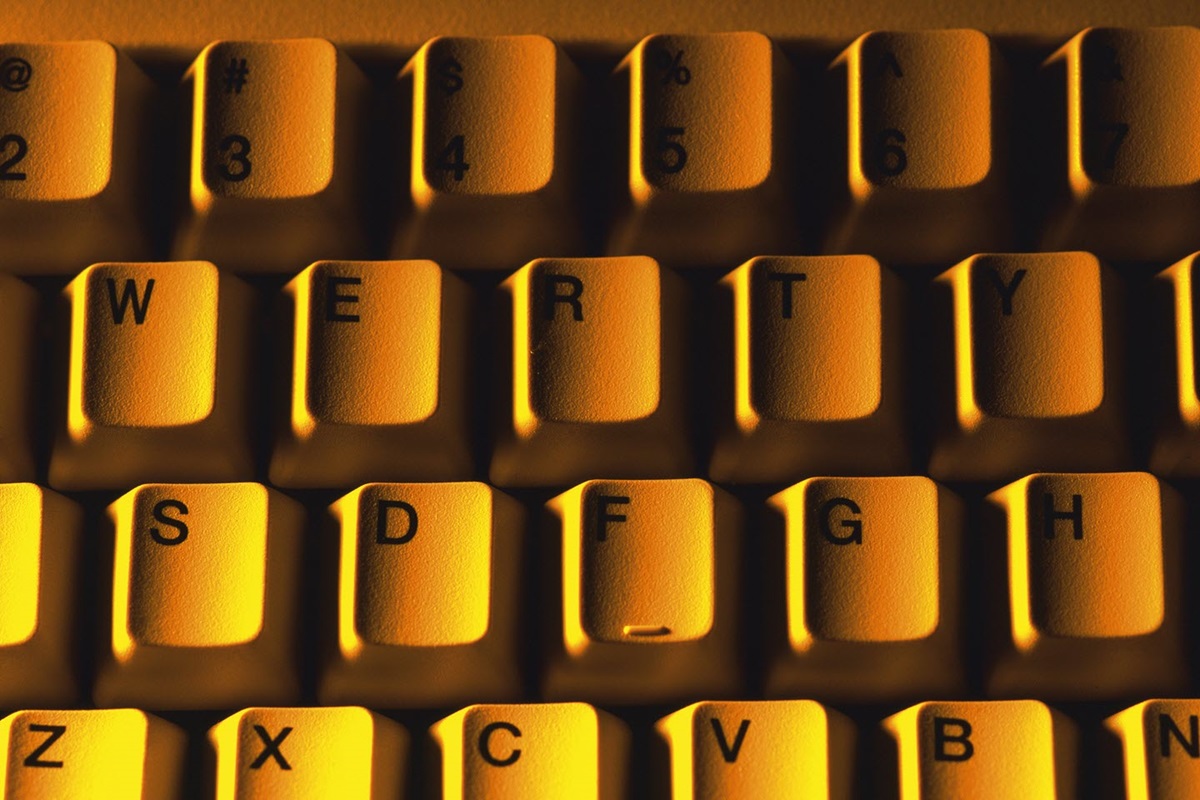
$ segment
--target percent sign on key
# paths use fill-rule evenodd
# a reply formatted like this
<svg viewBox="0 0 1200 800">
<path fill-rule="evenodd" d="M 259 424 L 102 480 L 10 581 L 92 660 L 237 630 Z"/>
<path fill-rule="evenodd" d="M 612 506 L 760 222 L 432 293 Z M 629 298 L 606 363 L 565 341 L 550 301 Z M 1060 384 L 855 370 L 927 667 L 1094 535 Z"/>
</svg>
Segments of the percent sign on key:
<svg viewBox="0 0 1200 800">
<path fill-rule="evenodd" d="M 691 79 L 691 72 L 682 62 L 683 51 L 679 50 L 673 54 L 666 50 L 656 50 L 654 57 L 654 66 L 664 73 L 662 81 L 664 85 L 674 82 L 681 86 L 689 83 Z"/>
</svg>

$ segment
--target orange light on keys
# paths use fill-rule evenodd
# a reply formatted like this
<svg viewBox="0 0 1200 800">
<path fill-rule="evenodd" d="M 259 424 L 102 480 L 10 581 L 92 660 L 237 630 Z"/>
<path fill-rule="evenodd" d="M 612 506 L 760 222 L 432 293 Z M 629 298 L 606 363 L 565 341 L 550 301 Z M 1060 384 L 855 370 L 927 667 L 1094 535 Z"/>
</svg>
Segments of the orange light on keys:
<svg viewBox="0 0 1200 800">
<path fill-rule="evenodd" d="M 107 628 L 93 696 L 99 706 L 133 705 L 150 708 L 226 708 L 252 702 L 287 703 L 300 691 L 293 652 L 298 609 L 303 510 L 297 503 L 259 484 L 147 484 L 125 494 L 108 508 L 115 536 L 111 596 L 102 614 Z"/>
<path fill-rule="evenodd" d="M 1004 138 L 994 49 L 983 32 L 964 30 L 867 33 L 854 42 L 835 62 L 836 90 L 847 93 L 846 160 L 837 179 L 845 204 L 835 215 L 826 249 L 840 253 L 868 252 L 887 262 L 932 263 L 951 261 L 1006 245 L 1009 233 L 1008 212 L 1003 183 Z"/>
<path fill-rule="evenodd" d="M 882 721 L 896 748 L 898 769 L 899 800 L 1014 800 L 1018 798 L 1038 798 L 1042 800 L 1075 800 L 1077 789 L 1078 732 L 1067 717 L 1039 702 L 1031 700 L 980 702 L 928 702 L 915 705 Z"/>
<path fill-rule="evenodd" d="M 392 252 L 399 257 L 433 258 L 454 267 L 513 269 L 538 255 L 570 255 L 580 250 L 580 221 L 574 206 L 576 188 L 571 149 L 578 140 L 576 101 L 579 79 L 576 68 L 553 41 L 539 35 L 486 37 L 438 37 L 422 46 L 400 76 L 412 91 L 412 132 L 408 219 L 399 221 Z"/>
<path fill-rule="evenodd" d="M 619 66 L 617 78 L 629 104 L 628 184 L 622 190 L 624 207 L 612 233 L 608 251 L 616 255 L 647 253 L 676 267 L 733 264 L 758 252 L 785 252 L 793 248 L 795 224 L 788 186 L 792 179 L 790 151 L 794 146 L 790 120 L 791 69 L 777 47 L 761 33 L 743 32 L 695 35 L 653 35 L 641 41 Z"/>
<path fill-rule="evenodd" d="M 848 800 L 852 796 L 855 731 L 850 719 L 809 699 L 759 702 L 699 702 L 659 719 L 655 727 L 659 738 L 665 741 L 669 753 L 666 768 L 671 800 L 718 800 L 737 797 L 754 798 L 810 797 L 831 800 Z"/>
<path fill-rule="evenodd" d="M 925 477 L 810 478 L 772 497 L 767 503 L 781 518 L 782 528 L 770 543 L 773 589 L 782 583 L 784 588 L 769 593 L 771 626 L 766 691 L 769 696 L 786 697 L 813 695 L 857 701 L 961 693 L 965 688 L 960 652 L 960 557 L 964 515 L 961 502 L 952 493 Z"/>
<path fill-rule="evenodd" d="M 328 41 L 317 39 L 226 41 L 210 44 L 199 55 L 185 78 L 185 90 L 192 98 L 188 202 L 173 245 L 173 258 L 211 260 L 228 269 L 251 272 L 291 272 L 322 257 L 363 257 L 366 245 L 358 194 L 362 146 L 358 128 L 369 86 L 358 68 Z"/>
<path fill-rule="evenodd" d="M 719 481 L 766 483 L 793 479 L 813 473 L 851 474 L 905 471 L 909 464 L 902 414 L 902 354 L 901 287 L 896 277 L 868 256 L 833 256 L 829 257 L 761 257 L 750 260 L 723 278 L 719 287 L 725 349 L 732 357 L 719 365 L 713 380 L 718 389 L 720 426 L 709 466 L 710 478 Z"/>
<path fill-rule="evenodd" d="M 248 424 L 246 352 L 250 334 L 251 296 L 247 285 L 205 262 L 97 264 L 85 270 L 63 291 L 70 305 L 70 331 L 65 418 L 60 424 L 49 466 L 49 482 L 57 488 L 83 489 L 118 488 L 149 480 L 230 480 L 251 477 L 253 468 Z"/>
<path fill-rule="evenodd" d="M 1197 368 L 1198 341 L 1197 332 L 1200 319 L 1200 284 L 1197 280 L 1197 254 L 1192 254 L 1156 276 L 1152 309 L 1156 319 L 1166 321 L 1157 331 L 1162 337 L 1153 341 L 1167 357 L 1162 360 L 1163 378 L 1158 387 L 1157 423 L 1150 458 L 1150 469 L 1156 475 L 1194 477 L 1200 474 L 1200 372 Z"/>
<path fill-rule="evenodd" d="M 1035 696 L 1079 700 L 1177 692 L 1186 687 L 1181 599 L 1181 506 L 1175 491 L 1147 473 L 1113 473 L 1109 474 L 1035 474 L 1015 482 L 988 496 L 1004 528 L 991 531 L 990 607 L 998 612 L 990 622 L 993 646 L 985 684 L 990 695 L 1000 697 Z"/>
<path fill-rule="evenodd" d="M 1111 259 L 1174 260 L 1200 247 L 1200 237 L 1194 221 L 1200 212 L 1200 152 L 1193 143 L 1200 137 L 1200 80 L 1195 73 L 1200 60 L 1200 28 L 1180 27 L 1090 28 L 1078 34 L 1047 61 L 1047 72 L 1065 101 L 1062 148 L 1066 173 L 1057 177 L 1064 196 L 1046 228 L 1043 248 L 1084 248 Z"/>
<path fill-rule="evenodd" d="M 1131 707 L 1106 719 L 1104 725 L 1120 741 L 1123 797 L 1133 800 L 1157 800 L 1200 796 L 1200 702 L 1195 699 L 1151 699 Z"/>
<path fill-rule="evenodd" d="M 32 288 L 20 281 L 7 275 L 0 275 L 0 340 L 6 344 L 0 351 L 0 396 L 0 481 L 21 481 L 34 479 L 33 426 L 34 399 L 38 392 L 35 376 L 38 296 Z"/>
<path fill-rule="evenodd" d="M 960 480 L 1010 479 L 1037 469 L 1080 470 L 1120 469 L 1130 458 L 1122 394 L 1118 301 L 1121 288 L 1111 271 L 1088 253 L 993 254 L 973 256 L 939 276 L 934 283 L 939 368 L 938 401 L 939 426 L 928 470 L 936 478 Z"/>
<path fill-rule="evenodd" d="M 288 284 L 284 292 L 292 310 L 291 376 L 287 420 L 275 446 L 269 470 L 272 484 L 285 487 L 349 487 L 372 479 L 436 480 L 471 477 L 472 461 L 468 440 L 467 351 L 469 308 L 468 290 L 462 281 L 428 261 L 388 262 L 331 262 L 314 263 Z"/>
<path fill-rule="evenodd" d="M 546 698 L 584 697 L 601 702 L 629 703 L 666 700 L 698 695 L 727 696 L 738 688 L 739 670 L 735 635 L 741 526 L 741 510 L 734 498 L 702 480 L 588 481 L 552 499 L 547 506 L 557 528 L 556 559 L 544 567 L 555 576 L 551 584 L 560 595 L 545 598 L 558 616 L 548 635 L 548 662 L 543 680 Z"/>
<path fill-rule="evenodd" d="M 500 287 L 506 316 L 501 345 L 512 349 L 503 356 L 511 367 L 502 381 L 497 409 L 497 434 L 490 471 L 491 482 L 503 486 L 557 486 L 597 475 L 638 478 L 683 475 L 691 473 L 691 453 L 685 425 L 683 312 L 681 279 L 646 257 L 581 259 L 541 259 L 526 265 Z"/>
<path fill-rule="evenodd" d="M 338 523 L 337 554 L 328 566 L 336 571 L 336 604 L 326 640 L 325 664 L 317 692 L 322 703 L 361 702 L 383 707 L 444 706 L 473 699 L 516 700 L 521 694 L 518 630 L 523 509 L 514 499 L 481 483 L 428 483 L 424 484 L 369 484 L 349 493 L 330 508 Z"/>
<path fill-rule="evenodd" d="M 143 115 L 152 84 L 135 64 L 105 41 L 0 44 L 0 269 L 23 274 L 71 274 L 99 259 L 140 259 L 150 255 L 142 184 L 149 178 L 149 158 L 156 145 L 145 138 Z"/>
</svg>

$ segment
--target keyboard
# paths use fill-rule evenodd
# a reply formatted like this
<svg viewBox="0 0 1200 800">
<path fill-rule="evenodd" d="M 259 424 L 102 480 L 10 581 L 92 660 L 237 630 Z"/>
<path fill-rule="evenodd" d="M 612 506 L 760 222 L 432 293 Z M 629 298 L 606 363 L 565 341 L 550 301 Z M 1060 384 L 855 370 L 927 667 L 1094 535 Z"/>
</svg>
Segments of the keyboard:
<svg viewBox="0 0 1200 800">
<path fill-rule="evenodd" d="M 1200 10 L 1185 3 L 848 3 L 539 4 L 169 1 L 152 6 L 113 0 L 88 9 L 26 3 L 0 13 L 0 681 L 0 798 L 520 798 L 621 800 L 807 797 L 910 800 L 1200 797 L 1193 532 L 1200 474 L 1200 289 Z"/>
</svg>

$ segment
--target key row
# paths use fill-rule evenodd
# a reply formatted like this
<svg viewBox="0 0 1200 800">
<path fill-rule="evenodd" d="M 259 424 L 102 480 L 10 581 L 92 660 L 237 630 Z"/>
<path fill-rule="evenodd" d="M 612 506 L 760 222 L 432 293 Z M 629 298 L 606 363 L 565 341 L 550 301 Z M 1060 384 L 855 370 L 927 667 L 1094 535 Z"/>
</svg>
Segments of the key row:
<svg viewBox="0 0 1200 800">
<path fill-rule="evenodd" d="M 94 260 L 141 260 L 167 252 L 152 242 L 158 210 L 146 214 L 147 196 L 170 170 L 147 161 L 156 150 L 173 150 L 188 179 L 169 190 L 181 210 L 171 224 L 170 257 L 212 260 L 239 271 L 289 272 L 317 259 L 379 257 L 374 239 L 386 240 L 389 257 L 432 258 L 454 266 L 512 269 L 538 255 L 650 254 L 676 266 L 733 264 L 758 252 L 871 252 L 891 262 L 937 263 L 996 249 L 1088 249 L 1114 259 L 1174 260 L 1200 247 L 1192 220 L 1200 209 L 1200 161 L 1185 144 L 1200 136 L 1200 85 L 1189 67 L 1200 55 L 1200 30 L 1188 27 L 1085 30 L 1048 57 L 1033 84 L 1052 97 L 1035 154 L 1009 139 L 1011 106 L 1039 109 L 1040 98 L 1010 103 L 1008 67 L 986 35 L 972 30 L 867 33 L 834 60 L 824 78 L 837 102 L 819 102 L 821 75 L 799 75 L 776 45 L 758 33 L 649 36 L 614 71 L 618 117 L 628 126 L 607 136 L 584 130 L 582 106 L 599 107 L 604 92 L 589 90 L 569 57 L 543 36 L 438 37 L 419 49 L 399 75 L 384 104 L 399 121 L 367 147 L 372 88 L 355 63 L 325 40 L 223 41 L 208 45 L 193 62 L 181 86 L 185 141 L 173 149 L 141 121 L 155 102 L 151 83 L 127 57 L 101 42 L 2 44 L 0 58 L 6 66 L 0 105 L 0 269 L 21 274 L 73 271 Z M 1038 237 L 1015 239 L 1013 217 L 1031 204 L 1012 202 L 1015 170 L 1045 177 L 1019 192 L 1051 196 Z M 605 211 L 606 240 L 599 250 L 582 234 L 597 182 L 618 185 L 616 206 Z M 387 205 L 388 234 L 375 234 L 364 222 Z M 801 233 L 828 211 L 823 234 Z"/>
<path fill-rule="evenodd" d="M 311 640 L 320 654 L 316 693 L 321 703 L 359 703 L 392 709 L 521 699 L 527 688 L 520 654 L 539 647 L 538 697 L 634 704 L 736 695 L 760 676 L 767 696 L 872 701 L 966 693 L 965 634 L 987 642 L 982 690 L 989 696 L 1088 699 L 1183 692 L 1189 684 L 1183 578 L 1181 502 L 1175 492 L 1146 473 L 1030 475 L 989 495 L 977 525 L 968 527 L 959 497 L 924 477 L 811 478 L 770 498 L 761 537 L 747 529 L 743 508 L 731 495 L 701 480 L 587 481 L 548 501 L 536 575 L 523 574 L 529 542 L 522 505 L 503 493 L 479 483 L 367 484 L 339 499 L 307 556 L 301 506 L 260 484 L 154 484 L 133 489 L 108 507 L 111 528 L 97 562 L 113 564 L 100 598 L 80 597 L 80 511 L 69 499 L 30 484 L 0 484 L 0 602 L 0 707 L 71 704 L 77 697 L 75 619 L 81 608 L 99 607 L 99 651 L 92 696 L 97 705 L 179 709 L 296 702 L 301 694 L 298 658 Z M 300 646 L 301 596 L 318 596 L 316 622 Z M 766 655 L 761 676 L 742 658 L 761 636 Z M 746 579 L 764 591 L 760 612 L 748 613 Z M 303 563 L 318 563 L 319 587 L 304 587 Z M 981 567 L 968 565 L 963 551 L 976 545 L 987 552 Z M 969 617 L 962 610 L 978 600 L 989 616 Z M 743 569 L 751 541 L 764 552 Z"/>
<path fill-rule="evenodd" d="M 646 257 L 535 260 L 511 276 L 495 294 L 497 311 L 489 321 L 464 282 L 432 262 L 317 262 L 288 283 L 274 362 L 281 366 L 261 377 L 253 355 L 263 334 L 251 289 L 207 262 L 98 264 L 82 272 L 64 291 L 70 320 L 58 323 L 69 355 L 45 367 L 61 397 L 37 398 L 33 376 L 40 346 L 36 294 L 19 280 L 0 275 L 0 377 L 0 480 L 36 479 L 30 418 L 39 399 L 54 410 L 48 483 L 59 489 L 117 489 L 150 481 L 237 481 L 257 478 L 250 419 L 267 404 L 275 422 L 266 474 L 274 485 L 292 488 L 346 488 L 375 480 L 463 480 L 484 473 L 498 486 L 566 486 L 596 475 L 621 478 L 706 476 L 727 483 L 787 483 L 815 474 L 906 474 L 926 468 L 936 479 L 1004 481 L 1032 471 L 1103 471 L 1138 468 L 1128 395 L 1153 397 L 1157 404 L 1149 468 L 1162 476 L 1200 475 L 1200 392 L 1195 371 L 1195 255 L 1153 278 L 1154 297 L 1127 332 L 1120 306 L 1126 287 L 1110 269 L 1088 253 L 977 255 L 946 271 L 928 287 L 932 371 L 912 369 L 918 349 L 907 326 L 913 299 L 893 273 L 867 256 L 753 258 L 707 289 L 711 305 L 690 294 L 679 276 Z M 490 418 L 487 462 L 478 469 L 472 416 L 485 408 Z M 689 333 L 687 316 L 711 312 L 715 342 Z M 929 461 L 917 466 L 927 443 L 912 436 L 914 421 L 932 423 Z M 1125 378 L 1130 361 L 1150 361 L 1159 374 Z M 712 407 L 702 418 L 689 391 L 702 391 Z M 478 328 L 490 335 L 475 354 L 469 339 Z"/>
<path fill-rule="evenodd" d="M 878 728 L 894 757 L 894 767 L 855 772 L 855 742 L 864 735 L 849 718 L 812 700 L 698 702 L 660 718 L 653 729 L 661 746 L 650 760 L 663 791 L 639 796 L 699 800 L 733 797 L 798 797 L 848 800 L 853 796 L 890 796 L 905 800 L 1009 800 L 1017 797 L 1068 800 L 1083 795 L 1078 727 L 1070 718 L 1036 700 L 921 702 L 884 719 Z M 434 758 L 429 766 L 414 763 L 421 749 L 401 724 L 361 707 L 250 707 L 237 712 L 208 729 L 204 770 L 215 800 L 266 800 L 279 797 L 396 800 L 406 796 L 407 772 L 425 768 L 432 797 L 461 800 L 504 797 L 617 800 L 651 784 L 650 777 L 631 770 L 631 733 L 624 721 L 585 703 L 468 706 L 438 721 L 427 731 Z M 0 720 L 0 742 L 8 768 L 0 797 L 29 800 L 82 796 L 99 784 L 118 797 L 163 800 L 179 797 L 188 772 L 185 731 L 156 716 L 132 709 L 105 710 L 21 710 Z M 1119 749 L 1120 759 L 1102 766 L 1097 780 L 1116 797 L 1184 800 L 1199 793 L 1200 700 L 1153 699 L 1138 703 L 1105 719 L 1100 734 Z"/>
</svg>

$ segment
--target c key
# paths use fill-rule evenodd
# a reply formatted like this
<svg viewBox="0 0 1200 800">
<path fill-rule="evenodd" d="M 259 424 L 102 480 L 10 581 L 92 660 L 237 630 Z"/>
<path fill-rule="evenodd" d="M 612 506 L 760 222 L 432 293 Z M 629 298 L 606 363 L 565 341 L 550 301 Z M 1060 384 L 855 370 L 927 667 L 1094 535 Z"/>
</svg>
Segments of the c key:
<svg viewBox="0 0 1200 800">
<path fill-rule="evenodd" d="M 299 504 L 259 484 L 144 485 L 127 493 L 108 508 L 115 538 L 111 589 L 104 610 L 105 634 L 93 693 L 99 706 L 134 705 L 153 708 L 225 708 L 251 702 L 289 702 L 299 691 L 294 649 L 298 605 L 303 512 Z"/>
<path fill-rule="evenodd" d="M 549 587 L 559 595 L 546 600 L 557 613 L 554 628 L 547 630 L 549 657 L 545 675 L 545 695 L 550 698 L 585 697 L 601 702 L 648 702 L 702 694 L 719 697 L 736 691 L 740 679 L 735 635 L 741 526 L 741 509 L 731 496 L 704 481 L 687 479 L 652 481 L 588 481 L 556 497 L 547 506 L 557 526 L 556 559 L 545 566 L 555 576 Z"/>
<path fill-rule="evenodd" d="M 251 477 L 253 469 L 248 425 L 246 345 L 249 339 L 251 297 L 247 285 L 205 262 L 97 264 L 83 271 L 64 291 L 70 306 L 70 335 L 65 418 L 60 423 L 49 469 L 49 483 L 58 488 L 82 489 L 119 488 L 149 480 L 233 480 Z"/>
<path fill-rule="evenodd" d="M 567 56 L 552 41 L 538 35 L 485 37 L 439 37 L 422 46 L 400 76 L 412 90 L 412 133 L 408 201 L 402 210 L 412 216 L 399 222 L 392 251 L 399 258 L 433 258 L 454 267 L 512 269 L 541 254 L 573 255 L 580 249 L 580 219 L 573 202 L 577 190 L 570 147 L 578 140 L 576 98 L 580 76 Z"/>
<path fill-rule="evenodd" d="M 318 38 L 258 41 L 226 41 L 209 44 L 196 59 L 185 80 L 185 91 L 192 99 L 188 200 L 173 246 L 173 258 L 211 260 L 228 269 L 251 272 L 289 272 L 323 257 L 363 257 L 366 244 L 358 201 L 361 144 L 358 127 L 368 87 L 359 69 L 329 42 Z"/>
<path fill-rule="evenodd" d="M 182 730 L 158 717 L 133 709 L 102 710 L 21 710 L 0 720 L 0 739 L 6 755 L 0 765 L 0 800 L 81 800 L 100 796 L 130 800 L 173 800 L 183 796 L 186 738 Z"/>
<path fill-rule="evenodd" d="M 210 728 L 207 739 L 215 755 L 215 800 L 326 800 L 333 797 L 349 800 L 400 800 L 403 796 L 408 745 L 408 733 L 398 723 L 360 707 L 302 708 L 274 708 L 245 708 Z"/>
</svg>

